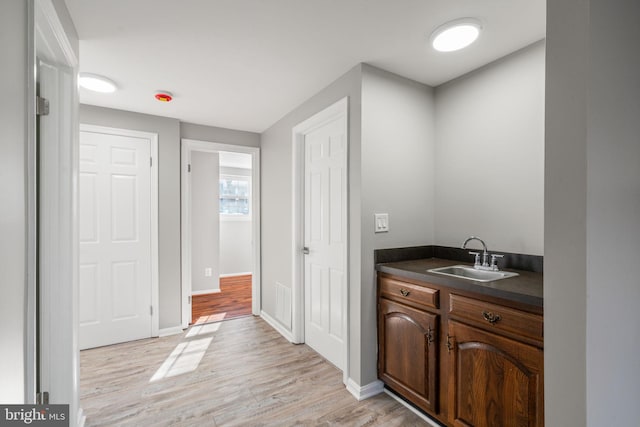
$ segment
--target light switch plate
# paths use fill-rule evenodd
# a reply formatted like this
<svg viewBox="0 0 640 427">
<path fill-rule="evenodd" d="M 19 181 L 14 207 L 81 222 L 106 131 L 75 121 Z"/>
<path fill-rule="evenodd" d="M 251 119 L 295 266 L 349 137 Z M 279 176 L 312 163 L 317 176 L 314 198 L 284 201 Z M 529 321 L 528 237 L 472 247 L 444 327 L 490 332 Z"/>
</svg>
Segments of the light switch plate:
<svg viewBox="0 0 640 427">
<path fill-rule="evenodd" d="M 389 230 L 389 217 L 388 213 L 376 213 L 378 214 L 374 214 L 374 232 L 377 233 L 388 232 Z"/>
</svg>

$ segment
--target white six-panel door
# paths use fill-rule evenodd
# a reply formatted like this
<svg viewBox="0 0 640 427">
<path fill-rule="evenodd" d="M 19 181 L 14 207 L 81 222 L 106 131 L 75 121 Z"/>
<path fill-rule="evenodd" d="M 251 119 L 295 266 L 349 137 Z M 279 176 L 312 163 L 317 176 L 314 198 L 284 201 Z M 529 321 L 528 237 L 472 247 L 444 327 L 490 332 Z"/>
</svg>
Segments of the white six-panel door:
<svg viewBox="0 0 640 427">
<path fill-rule="evenodd" d="M 79 294 L 80 348 L 84 349 L 149 337 L 152 335 L 152 250 L 151 137 L 129 136 L 80 129 L 79 226 L 80 253 Z"/>
<path fill-rule="evenodd" d="M 346 319 L 344 293 L 347 282 L 346 272 L 347 230 L 347 184 L 346 164 L 347 152 L 345 117 L 341 116 L 305 134 L 304 211 L 304 241 L 309 253 L 305 255 L 304 270 L 305 294 L 305 342 L 337 367 L 344 370 L 344 347 Z"/>
</svg>

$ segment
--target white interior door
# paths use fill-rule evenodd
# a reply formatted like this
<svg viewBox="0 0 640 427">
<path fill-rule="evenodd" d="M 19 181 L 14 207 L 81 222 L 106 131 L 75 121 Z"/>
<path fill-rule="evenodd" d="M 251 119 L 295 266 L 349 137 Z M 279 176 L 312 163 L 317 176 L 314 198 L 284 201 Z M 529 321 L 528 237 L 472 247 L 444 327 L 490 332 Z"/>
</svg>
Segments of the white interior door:
<svg viewBox="0 0 640 427">
<path fill-rule="evenodd" d="M 80 163 L 79 228 L 80 251 L 79 294 L 80 347 L 84 349 L 144 338 L 152 336 L 153 293 L 152 272 L 152 242 L 151 139 L 147 137 L 130 136 L 80 129 Z"/>
<path fill-rule="evenodd" d="M 324 357 L 340 369 L 344 370 L 344 348 L 346 317 L 345 287 L 347 286 L 346 265 L 347 237 L 347 184 L 346 165 L 347 153 L 345 117 L 341 116 L 312 130 L 305 135 L 304 210 L 304 240 L 307 251 L 304 263 L 305 327 L 305 342 Z"/>
</svg>

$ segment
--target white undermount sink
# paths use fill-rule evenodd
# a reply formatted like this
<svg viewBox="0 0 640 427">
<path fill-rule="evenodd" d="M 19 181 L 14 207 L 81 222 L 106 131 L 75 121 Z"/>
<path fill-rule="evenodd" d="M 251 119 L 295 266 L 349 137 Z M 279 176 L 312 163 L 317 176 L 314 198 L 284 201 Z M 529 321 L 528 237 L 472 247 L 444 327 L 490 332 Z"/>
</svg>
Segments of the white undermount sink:
<svg viewBox="0 0 640 427">
<path fill-rule="evenodd" d="M 470 280 L 481 282 L 487 282 L 518 276 L 518 273 L 503 271 L 480 270 L 466 265 L 456 265 L 452 266 L 443 267 L 426 270 L 429 272 Z"/>
</svg>

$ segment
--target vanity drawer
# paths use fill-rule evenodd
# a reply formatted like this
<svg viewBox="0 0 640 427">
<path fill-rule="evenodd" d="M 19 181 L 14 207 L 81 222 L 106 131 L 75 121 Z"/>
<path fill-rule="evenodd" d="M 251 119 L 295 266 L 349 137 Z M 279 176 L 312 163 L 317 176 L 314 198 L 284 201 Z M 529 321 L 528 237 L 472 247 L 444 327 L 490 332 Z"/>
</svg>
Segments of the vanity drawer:
<svg viewBox="0 0 640 427">
<path fill-rule="evenodd" d="M 503 331 L 521 335 L 541 341 L 543 338 L 543 316 L 534 314 L 496 304 L 481 301 L 453 294 L 451 293 L 449 313 L 453 316 L 479 323 L 493 326 L 498 331 Z"/>
<path fill-rule="evenodd" d="M 435 308 L 439 308 L 439 290 L 433 289 L 428 287 L 401 281 L 386 277 L 380 278 L 380 296 L 389 299 L 409 305 L 418 305 Z"/>
</svg>

